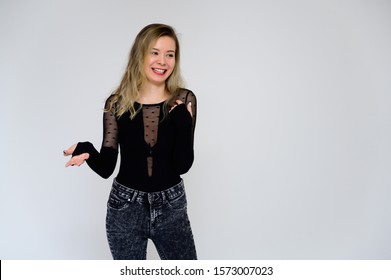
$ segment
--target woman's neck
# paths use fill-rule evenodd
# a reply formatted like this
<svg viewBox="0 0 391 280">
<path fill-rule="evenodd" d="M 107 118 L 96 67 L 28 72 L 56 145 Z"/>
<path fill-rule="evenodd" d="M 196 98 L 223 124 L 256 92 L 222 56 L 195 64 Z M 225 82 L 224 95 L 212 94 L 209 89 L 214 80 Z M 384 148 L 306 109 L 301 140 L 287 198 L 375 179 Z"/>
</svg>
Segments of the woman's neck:
<svg viewBox="0 0 391 280">
<path fill-rule="evenodd" d="M 159 103 L 165 100 L 169 97 L 169 94 L 166 89 L 165 84 L 161 85 L 156 85 L 148 83 L 147 83 L 142 86 L 142 87 L 140 91 L 140 96 L 138 100 L 137 101 L 142 104 L 154 104 Z"/>
</svg>

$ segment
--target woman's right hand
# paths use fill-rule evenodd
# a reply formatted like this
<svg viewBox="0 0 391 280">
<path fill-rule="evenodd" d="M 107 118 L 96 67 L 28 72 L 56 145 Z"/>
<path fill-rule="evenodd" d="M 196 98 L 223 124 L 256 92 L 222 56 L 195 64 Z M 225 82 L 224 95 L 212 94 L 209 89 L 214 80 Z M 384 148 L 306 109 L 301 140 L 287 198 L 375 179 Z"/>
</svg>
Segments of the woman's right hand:
<svg viewBox="0 0 391 280">
<path fill-rule="evenodd" d="M 176 100 L 174 105 L 173 105 L 169 111 L 170 112 L 177 106 L 184 103 L 182 102 L 184 101 L 182 101 L 178 99 L 179 100 Z M 192 105 L 190 101 L 187 105 L 186 103 L 186 107 L 189 112 L 191 116 L 193 116 L 192 107 L 191 107 Z"/>
<path fill-rule="evenodd" d="M 79 166 L 83 164 L 89 157 L 90 156 L 89 153 L 85 153 L 78 155 L 71 157 L 71 158 L 65 165 L 65 167 L 74 166 Z M 73 153 L 77 145 L 78 144 L 74 144 L 66 150 L 63 151 L 64 156 L 71 156 Z"/>
</svg>

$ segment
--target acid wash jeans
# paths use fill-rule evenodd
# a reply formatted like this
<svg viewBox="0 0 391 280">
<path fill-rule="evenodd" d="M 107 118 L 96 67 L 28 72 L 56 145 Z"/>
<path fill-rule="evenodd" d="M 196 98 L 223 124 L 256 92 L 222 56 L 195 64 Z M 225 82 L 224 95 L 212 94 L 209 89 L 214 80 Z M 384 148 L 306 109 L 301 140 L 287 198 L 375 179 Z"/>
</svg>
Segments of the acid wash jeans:
<svg viewBox="0 0 391 280">
<path fill-rule="evenodd" d="M 183 180 L 176 185 L 164 191 L 148 193 L 132 189 L 119 183 L 114 179 L 107 206 L 106 227 L 108 242 L 114 260 L 141 260 L 146 259 L 147 243 L 148 239 L 152 240 L 156 248 L 159 255 L 162 260 L 193 260 L 197 259 L 196 251 L 192 232 L 187 213 L 187 203 Z"/>
</svg>

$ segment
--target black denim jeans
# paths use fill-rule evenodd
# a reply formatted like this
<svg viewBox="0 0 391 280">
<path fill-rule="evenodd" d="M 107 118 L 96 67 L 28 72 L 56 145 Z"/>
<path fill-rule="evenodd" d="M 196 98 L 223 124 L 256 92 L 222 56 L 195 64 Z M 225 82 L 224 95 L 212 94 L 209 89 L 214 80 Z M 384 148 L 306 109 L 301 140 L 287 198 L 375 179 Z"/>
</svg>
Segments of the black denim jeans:
<svg viewBox="0 0 391 280">
<path fill-rule="evenodd" d="M 190 259 L 193 260 L 197 259 L 196 251 L 192 232 L 187 213 L 187 204 L 185 191 L 183 181 L 176 185 L 164 191 L 148 193 L 135 190 L 120 184 L 114 179 L 114 180 L 107 207 L 106 227 L 108 240 L 111 252 L 114 259 L 138 260 L 146 259 L 147 240 L 151 239 L 154 243 L 161 259 L 178 260 Z"/>
</svg>

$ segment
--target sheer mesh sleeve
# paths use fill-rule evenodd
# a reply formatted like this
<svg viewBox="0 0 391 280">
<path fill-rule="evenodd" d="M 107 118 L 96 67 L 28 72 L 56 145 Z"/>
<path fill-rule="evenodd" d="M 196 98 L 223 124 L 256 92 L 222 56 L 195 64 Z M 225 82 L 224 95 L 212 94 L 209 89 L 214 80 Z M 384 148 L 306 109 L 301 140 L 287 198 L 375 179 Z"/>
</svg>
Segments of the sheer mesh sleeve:
<svg viewBox="0 0 391 280">
<path fill-rule="evenodd" d="M 194 135 L 196 122 L 197 116 L 197 100 L 195 95 L 192 91 L 188 90 L 182 90 L 179 94 L 179 100 L 180 100 L 187 105 L 189 103 L 191 103 L 192 113 L 192 127 L 193 133 Z"/>
<path fill-rule="evenodd" d="M 194 159 L 194 136 L 197 112 L 197 101 L 196 97 L 194 93 L 188 90 L 182 90 L 179 94 L 178 99 L 182 100 L 185 104 L 178 105 L 171 111 L 170 116 L 176 126 L 175 142 L 174 155 L 174 162 L 176 170 L 181 174 L 186 173 L 191 167 L 193 163 Z M 191 101 L 192 117 L 186 107 L 186 106 Z"/>
<path fill-rule="evenodd" d="M 101 148 L 99 153 L 95 148 L 90 142 L 79 142 L 72 156 L 75 156 L 84 153 L 89 153 L 90 156 L 88 160 L 86 161 L 90 168 L 103 178 L 109 178 L 114 171 L 117 160 L 118 154 L 118 128 L 116 119 L 114 114 L 112 110 L 108 111 L 109 105 L 112 97 L 109 97 L 106 102 L 105 107 L 105 111 L 103 117 L 103 139 Z"/>
<path fill-rule="evenodd" d="M 111 101 L 113 97 L 114 96 L 110 96 L 106 101 L 105 106 L 105 111 L 103 117 L 103 136 L 102 147 L 111 148 L 117 150 L 118 150 L 118 127 L 116 118 L 114 112 L 113 114 L 113 110 L 109 110 Z"/>
</svg>

